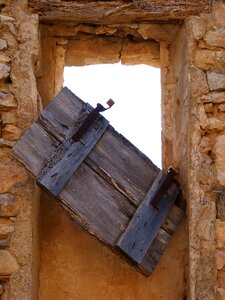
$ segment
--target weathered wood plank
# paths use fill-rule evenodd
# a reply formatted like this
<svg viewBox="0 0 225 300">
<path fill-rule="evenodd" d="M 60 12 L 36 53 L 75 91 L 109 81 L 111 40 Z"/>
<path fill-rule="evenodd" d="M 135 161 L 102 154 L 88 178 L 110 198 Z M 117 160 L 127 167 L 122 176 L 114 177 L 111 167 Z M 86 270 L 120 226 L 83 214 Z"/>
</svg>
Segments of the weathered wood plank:
<svg viewBox="0 0 225 300">
<path fill-rule="evenodd" d="M 39 175 L 37 180 L 38 184 L 45 188 L 55 196 L 62 190 L 70 178 L 93 148 L 108 126 L 109 122 L 104 118 L 101 115 L 82 137 L 79 141 L 75 142 L 72 138 L 62 143 L 60 147 L 56 149 L 53 155 L 49 160 L 45 167 Z"/>
<path fill-rule="evenodd" d="M 47 134 L 44 129 L 35 122 L 23 135 L 13 148 L 11 153 L 18 159 L 36 176 L 39 174 L 44 167 L 47 159 L 51 155 L 55 148 L 59 146 L 59 141 L 52 136 Z"/>
<path fill-rule="evenodd" d="M 173 235 L 177 229 L 177 228 L 184 216 L 184 211 L 177 206 L 178 205 L 173 205 L 168 214 L 164 222 L 161 227 L 168 233 L 171 235 Z"/>
<path fill-rule="evenodd" d="M 152 201 L 160 183 L 164 178 L 167 174 L 162 170 L 157 177 L 149 191 L 144 200 L 138 208 L 135 214 L 126 230 L 118 241 L 117 244 L 118 248 L 129 255 L 132 259 L 140 264 L 156 235 L 165 218 L 176 199 L 180 190 L 176 184 L 174 183 L 170 186 L 168 190 L 162 197 L 162 198 L 158 204 L 157 209 L 151 205 Z"/>
<path fill-rule="evenodd" d="M 49 105 L 45 108 L 40 116 L 37 121 L 44 129 L 56 138 L 60 139 L 61 143 L 66 137 L 67 139 L 69 134 L 73 134 L 71 131 L 74 127 L 80 113 L 81 113 L 84 103 L 84 102 L 75 95 L 67 88 L 65 87 L 57 95 Z"/>
<path fill-rule="evenodd" d="M 138 206 L 145 196 L 152 184 L 160 169 L 152 163 L 152 161 L 126 139 L 112 128 L 110 125 L 105 133 L 96 145 L 94 149 L 90 154 L 85 161 L 90 167 L 95 169 L 98 174 L 106 178 L 108 176 L 111 181 L 115 183 L 115 187 L 125 189 L 134 203 Z"/>
<path fill-rule="evenodd" d="M 148 256 L 152 257 L 157 263 L 158 263 L 168 244 L 170 239 L 171 239 L 171 235 L 170 235 L 162 228 L 160 228 L 156 236 L 147 252 Z"/>
<path fill-rule="evenodd" d="M 75 220 L 85 229 L 102 241 L 110 246 L 114 246 L 119 237 L 127 226 L 136 209 L 136 207 L 123 195 L 111 185 L 108 183 L 96 173 L 89 168 L 86 164 L 82 164 L 73 175 L 63 190 L 59 194 L 58 196 L 65 206 L 66 205 L 72 212 L 73 210 Z"/>
<path fill-rule="evenodd" d="M 167 21 L 182 20 L 191 15 L 196 15 L 202 12 L 209 12 L 212 4 L 212 0 L 201 0 L 197 2 L 193 0 L 189 0 L 185 1 L 181 0 L 169 2 L 165 0 L 158 1 L 146 0 L 139 0 L 127 2 L 128 1 L 82 1 L 44 0 L 29 0 L 28 3 L 33 12 L 38 13 L 41 21 L 60 20 L 74 21 L 75 19 L 78 23 L 87 22 L 97 24 L 115 23 L 119 24 L 133 22 L 153 21 L 158 21 L 162 20 Z"/>
</svg>

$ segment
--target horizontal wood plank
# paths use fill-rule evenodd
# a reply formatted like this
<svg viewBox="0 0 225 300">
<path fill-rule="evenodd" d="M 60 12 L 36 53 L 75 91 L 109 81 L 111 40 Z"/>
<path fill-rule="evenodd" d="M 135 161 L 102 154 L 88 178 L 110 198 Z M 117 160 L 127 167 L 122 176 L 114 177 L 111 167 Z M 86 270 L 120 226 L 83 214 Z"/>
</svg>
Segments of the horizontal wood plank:
<svg viewBox="0 0 225 300">
<path fill-rule="evenodd" d="M 201 0 L 197 2 L 193 0 L 182 1 L 182 0 L 174 1 L 169 1 L 164 0 L 158 1 L 147 0 L 123 1 L 82 1 L 44 0 L 29 0 L 28 4 L 32 11 L 39 14 L 40 21 L 52 21 L 56 20 L 67 21 L 73 21 L 75 20 L 79 23 L 91 22 L 96 24 L 117 23 L 117 24 L 133 22 L 153 21 L 167 21 L 182 20 L 191 15 L 196 15 L 202 12 L 209 12 L 211 8 L 212 2 L 211 0 Z"/>
<path fill-rule="evenodd" d="M 156 235 L 159 229 L 168 213 L 170 209 L 174 203 L 178 195 L 180 190 L 176 184 L 172 183 L 167 192 L 163 194 L 162 198 L 158 204 L 157 209 L 151 205 L 151 201 L 152 201 L 160 183 L 167 175 L 165 171 L 161 171 L 155 180 L 144 200 L 140 205 L 137 210 L 128 227 L 121 237 L 117 243 L 117 247 L 127 254 L 135 261 L 140 264 Z"/>
</svg>

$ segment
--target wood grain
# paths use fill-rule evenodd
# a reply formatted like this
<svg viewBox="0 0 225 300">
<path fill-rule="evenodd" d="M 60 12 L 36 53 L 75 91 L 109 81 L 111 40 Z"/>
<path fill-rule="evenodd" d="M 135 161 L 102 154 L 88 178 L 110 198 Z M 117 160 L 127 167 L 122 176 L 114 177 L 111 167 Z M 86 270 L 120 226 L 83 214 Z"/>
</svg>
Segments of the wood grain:
<svg viewBox="0 0 225 300">
<path fill-rule="evenodd" d="M 77 169 L 86 157 L 91 151 L 106 129 L 109 123 L 106 119 L 100 116 L 98 118 L 82 137 L 79 141 L 75 142 L 72 138 L 63 142 L 56 150 L 53 154 L 49 159 L 47 165 L 42 170 L 37 179 L 37 183 L 41 186 L 46 189 L 50 192 L 56 197 L 64 187 L 72 175 Z"/>
<path fill-rule="evenodd" d="M 127 228 L 116 244 L 119 249 L 123 251 L 135 261 L 140 264 L 144 258 L 147 251 L 151 245 L 164 220 L 173 204 L 178 196 L 179 190 L 178 186 L 174 183 L 170 186 L 168 190 L 163 195 L 159 203 L 158 204 L 157 209 L 151 205 L 153 199 L 160 183 L 167 175 L 163 170 L 158 175 L 146 196 L 144 200 L 140 205 L 136 211 L 134 216 L 129 224 Z"/>
</svg>

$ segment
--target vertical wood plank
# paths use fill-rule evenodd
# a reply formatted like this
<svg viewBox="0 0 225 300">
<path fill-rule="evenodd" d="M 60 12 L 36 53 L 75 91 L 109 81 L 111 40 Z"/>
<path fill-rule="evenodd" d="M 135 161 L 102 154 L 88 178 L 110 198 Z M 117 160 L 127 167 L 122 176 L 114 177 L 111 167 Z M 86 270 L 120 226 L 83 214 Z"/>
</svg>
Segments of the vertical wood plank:
<svg viewBox="0 0 225 300">
<path fill-rule="evenodd" d="M 72 175 L 77 169 L 85 158 L 91 151 L 106 129 L 109 123 L 106 119 L 100 116 L 92 126 L 88 130 L 77 143 L 71 139 L 64 142 L 56 151 L 53 156 L 48 162 L 46 166 L 38 177 L 37 182 L 38 184 L 46 189 L 56 197 L 64 187 Z"/>
<path fill-rule="evenodd" d="M 156 235 L 165 218 L 176 199 L 180 190 L 176 184 L 172 183 L 167 192 L 163 195 L 161 200 L 158 205 L 158 209 L 154 208 L 151 204 L 158 186 L 165 176 L 167 176 L 164 171 L 161 171 L 157 177 L 149 191 L 144 200 L 138 208 L 128 227 L 117 243 L 117 247 L 131 257 L 135 261 L 140 264 Z"/>
</svg>

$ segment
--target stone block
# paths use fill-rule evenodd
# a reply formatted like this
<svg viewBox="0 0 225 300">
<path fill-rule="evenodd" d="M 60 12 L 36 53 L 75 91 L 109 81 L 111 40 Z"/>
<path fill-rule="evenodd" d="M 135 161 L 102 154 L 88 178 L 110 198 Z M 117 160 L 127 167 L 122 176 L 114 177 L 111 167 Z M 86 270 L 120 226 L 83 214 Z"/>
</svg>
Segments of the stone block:
<svg viewBox="0 0 225 300">
<path fill-rule="evenodd" d="M 9 56 L 4 53 L 1 53 L 0 51 L 0 62 L 2 63 L 6 63 L 11 61 L 11 58 Z"/>
<path fill-rule="evenodd" d="M 0 187 L 0 196 L 10 193 L 8 191 L 14 187 L 24 188 L 26 191 L 27 182 L 28 178 L 28 174 L 24 167 L 11 158 L 10 155 L 11 149 L 10 149 L 6 147 L 1 147 L 3 148 L 0 148 L 0 182 L 1 182 Z M 3 200 L 5 196 L 3 196 Z"/>
<path fill-rule="evenodd" d="M 225 28 L 218 28 L 215 30 L 211 30 L 207 32 L 204 38 L 205 44 L 211 47 L 220 47 L 225 48 Z"/>
<path fill-rule="evenodd" d="M 0 239 L 0 249 L 3 248 L 4 248 L 8 247 L 10 242 L 10 238 L 6 238 L 4 239 Z"/>
<path fill-rule="evenodd" d="M 11 124 L 7 124 L 3 127 L 2 132 L 2 138 L 6 140 L 13 141 L 18 140 L 21 134 L 21 130 L 15 125 Z"/>
<path fill-rule="evenodd" d="M 0 39 L 0 50 L 2 50 L 7 48 L 7 44 L 6 40 L 5 40 L 1 38 Z"/>
<path fill-rule="evenodd" d="M 123 43 L 123 45 L 121 53 L 121 63 L 125 65 L 144 64 L 156 67 L 160 67 L 160 52 L 159 43 L 155 42 L 138 42 L 128 41 L 128 40 Z"/>
<path fill-rule="evenodd" d="M 217 198 L 218 197 L 216 201 L 217 217 L 219 219 L 222 221 L 225 221 L 225 194 L 223 190 L 223 189 L 219 190 L 218 189 L 218 194 Z"/>
<path fill-rule="evenodd" d="M 225 248 L 225 221 L 216 220 L 215 226 L 216 232 L 216 247 L 219 248 Z"/>
<path fill-rule="evenodd" d="M 0 93 L 0 110 L 8 110 L 12 108 L 16 108 L 17 107 L 17 103 L 14 96 L 12 94 L 5 90 L 1 90 Z"/>
<path fill-rule="evenodd" d="M 160 64 L 161 68 L 166 67 L 168 67 L 170 62 L 169 59 L 169 47 L 168 43 L 164 42 L 160 42 Z"/>
<path fill-rule="evenodd" d="M 224 251 L 216 250 L 215 255 L 216 267 L 219 271 L 221 269 L 225 266 L 225 253 Z"/>
<path fill-rule="evenodd" d="M 192 68 L 191 86 L 191 89 L 192 97 L 196 97 L 197 98 L 202 96 L 203 95 L 208 93 L 209 92 L 209 88 L 208 86 L 205 72 L 197 68 Z"/>
<path fill-rule="evenodd" d="M 10 66 L 7 65 L 3 63 L 0 63 L 0 79 L 4 79 L 8 77 L 11 69 Z"/>
<path fill-rule="evenodd" d="M 70 40 L 68 43 L 65 60 L 65 66 L 82 66 L 94 64 L 105 63 L 116 63 L 120 61 L 119 56 L 121 49 L 122 45 L 121 44 L 121 40 L 113 38 L 107 38 L 109 39 L 98 37 L 94 37 L 90 38 L 90 36 L 85 35 L 86 39 L 74 40 Z"/>
<path fill-rule="evenodd" d="M 224 300 L 225 298 L 225 289 L 221 288 L 218 288 L 216 294 L 216 300 Z"/>
<path fill-rule="evenodd" d="M 222 270 L 218 270 L 217 276 L 218 280 L 218 284 L 219 286 L 220 287 L 224 289 L 225 287 L 225 271 L 223 268 Z"/>
<path fill-rule="evenodd" d="M 171 39 L 169 32 L 163 28 L 163 26 L 159 24 L 140 24 L 139 27 L 138 32 L 143 38 L 144 39 L 152 39 L 158 41 L 170 41 Z"/>
<path fill-rule="evenodd" d="M 17 121 L 17 114 L 16 110 L 12 110 L 14 111 L 10 111 L 2 112 L 2 118 L 1 116 L 2 122 L 3 125 L 8 124 L 15 124 Z"/>
<path fill-rule="evenodd" d="M 14 232 L 15 228 L 12 224 L 0 224 L 0 239 L 3 238 L 5 238 L 11 236 L 12 233 Z"/>
<path fill-rule="evenodd" d="M 211 103 L 206 103 L 204 106 L 206 113 L 213 113 L 214 109 L 213 108 L 213 104 Z"/>
<path fill-rule="evenodd" d="M 0 194 L 0 216 L 3 217 L 12 217 L 17 215 L 18 213 L 18 208 L 15 197 L 11 194 L 7 193 L 3 194 Z"/>
<path fill-rule="evenodd" d="M 7 147 L 11 148 L 15 145 L 16 141 L 11 141 L 5 140 L 1 138 L 0 139 L 0 147 Z"/>
<path fill-rule="evenodd" d="M 213 150 L 215 157 L 216 162 L 217 178 L 219 183 L 223 186 L 225 185 L 225 135 L 221 135 L 216 138 L 216 142 Z"/>
<path fill-rule="evenodd" d="M 209 137 L 203 136 L 199 144 L 199 151 L 203 153 L 208 153 L 206 152 L 211 151 L 212 147 L 212 142 Z"/>
<path fill-rule="evenodd" d="M 12 274 L 14 272 L 19 268 L 19 266 L 16 260 L 11 254 L 9 251 L 5 250 L 0 250 L 0 276 L 8 276 Z"/>
<path fill-rule="evenodd" d="M 225 17 L 224 19 L 225 11 L 225 7 L 223 1 L 219 2 L 221 1 L 215 1 L 214 6 L 212 13 L 213 18 L 216 24 L 220 26 L 218 27 L 225 27 Z"/>
<path fill-rule="evenodd" d="M 221 73 L 211 72 L 207 72 L 207 79 L 210 91 L 212 91 L 225 90 L 225 74 Z"/>
<path fill-rule="evenodd" d="M 203 130 L 208 131 L 223 131 L 221 130 L 225 129 L 225 121 L 222 121 L 216 118 L 209 118 L 207 119 L 203 122 L 202 122 L 201 126 Z"/>
<path fill-rule="evenodd" d="M 200 99 L 200 101 L 204 103 L 208 103 L 211 102 L 216 104 L 217 103 L 221 103 L 225 102 L 225 92 L 210 92 L 209 94 L 205 95 L 203 95 Z"/>
<path fill-rule="evenodd" d="M 225 112 L 225 103 L 221 103 L 223 104 L 218 105 L 218 111 L 221 112 Z"/>
<path fill-rule="evenodd" d="M 205 71 L 210 71 L 221 72 L 221 73 L 225 72 L 225 51 L 221 50 L 216 51 L 205 49 L 197 49 L 194 56 L 194 62 L 197 67 Z"/>
</svg>

